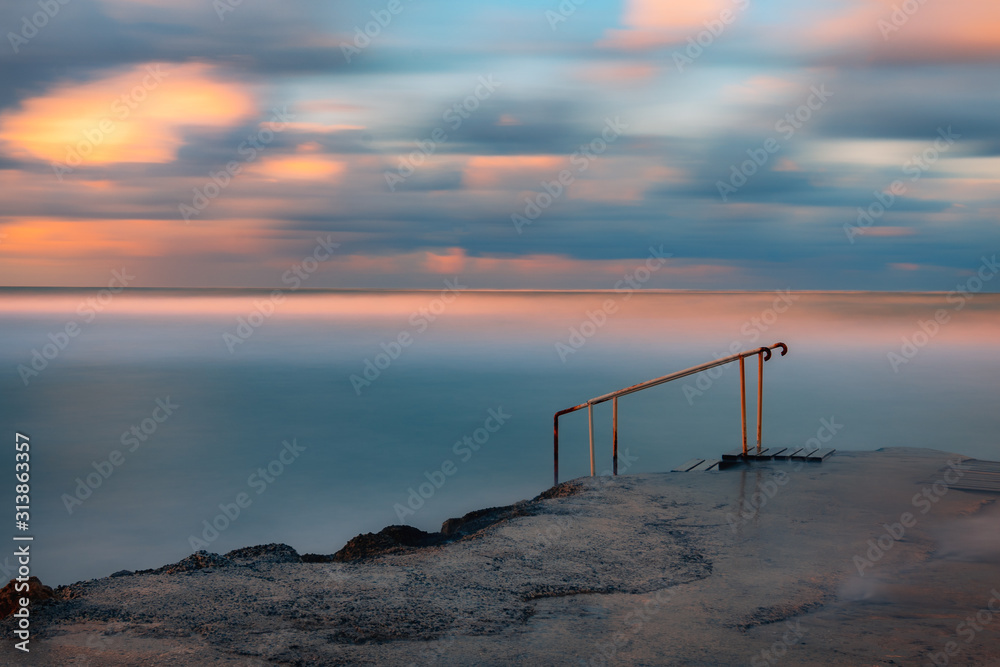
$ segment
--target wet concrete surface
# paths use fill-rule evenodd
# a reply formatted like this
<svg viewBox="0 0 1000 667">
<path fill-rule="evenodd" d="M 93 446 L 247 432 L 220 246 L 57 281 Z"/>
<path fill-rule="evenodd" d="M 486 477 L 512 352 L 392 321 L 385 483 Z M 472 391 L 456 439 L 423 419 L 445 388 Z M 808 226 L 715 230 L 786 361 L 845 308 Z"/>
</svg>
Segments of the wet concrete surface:
<svg viewBox="0 0 1000 667">
<path fill-rule="evenodd" d="M 208 567 L 176 567 L 91 581 L 57 589 L 57 601 L 35 609 L 31 664 L 171 665 L 218 664 L 390 664 L 885 665 L 998 665 L 1000 654 L 1000 495 L 949 489 L 943 477 L 961 477 L 961 456 L 920 449 L 896 449 L 873 452 L 840 452 L 820 464 L 797 461 L 764 461 L 719 472 L 651 474 L 577 480 L 578 491 L 518 504 L 519 509 L 445 544 L 397 549 L 347 562 L 302 562 L 286 550 L 243 550 L 238 557 L 202 560 Z M 5 664 L 28 664 L 5 642 L 0 657 Z"/>
</svg>

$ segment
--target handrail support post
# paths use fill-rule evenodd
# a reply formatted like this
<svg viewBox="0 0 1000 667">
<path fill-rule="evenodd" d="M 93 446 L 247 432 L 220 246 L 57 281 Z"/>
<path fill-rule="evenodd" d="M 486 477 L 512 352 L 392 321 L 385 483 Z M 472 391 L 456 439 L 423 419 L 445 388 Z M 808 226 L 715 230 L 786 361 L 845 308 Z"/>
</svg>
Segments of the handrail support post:
<svg viewBox="0 0 1000 667">
<path fill-rule="evenodd" d="M 744 365 L 744 356 L 739 356 L 740 387 L 741 415 L 742 435 L 742 451 L 745 458 L 748 454 L 747 440 L 746 407 L 746 397 Z"/>
<path fill-rule="evenodd" d="M 612 471 L 614 476 L 617 476 L 618 472 L 618 397 L 615 397 L 612 402 L 613 452 L 613 462 Z"/>
<path fill-rule="evenodd" d="M 595 461 L 594 438 L 593 408 L 593 404 L 588 404 L 589 437 L 590 445 L 590 476 L 595 477 Z"/>
<path fill-rule="evenodd" d="M 554 417 L 554 482 L 553 486 L 557 486 L 559 477 L 559 453 L 558 449 L 559 441 L 559 414 L 557 413 Z"/>
<path fill-rule="evenodd" d="M 757 412 L 757 431 L 756 446 L 758 456 L 762 450 L 762 413 L 763 379 L 763 369 L 764 363 L 763 352 L 759 352 L 757 356 L 758 358 Z"/>
</svg>

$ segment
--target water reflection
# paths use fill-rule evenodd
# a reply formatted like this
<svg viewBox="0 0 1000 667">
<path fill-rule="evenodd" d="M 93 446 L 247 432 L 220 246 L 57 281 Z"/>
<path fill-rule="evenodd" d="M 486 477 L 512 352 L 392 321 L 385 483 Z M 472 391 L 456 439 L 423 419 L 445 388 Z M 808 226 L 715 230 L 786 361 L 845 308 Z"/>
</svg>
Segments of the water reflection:
<svg viewBox="0 0 1000 667">
<path fill-rule="evenodd" d="M 215 552 L 278 540 L 303 551 L 330 553 L 355 534 L 399 522 L 393 508 L 451 458 L 455 442 L 482 425 L 486 409 L 501 409 L 512 417 L 407 520 L 424 530 L 437 530 L 448 517 L 533 496 L 552 482 L 552 412 L 590 397 L 725 355 L 734 344 L 748 348 L 781 340 L 791 347 L 788 356 L 767 365 L 763 421 L 766 446 L 787 446 L 814 437 L 821 418 L 842 424 L 835 445 L 838 449 L 923 446 L 997 459 L 995 406 L 1000 299 L 992 295 L 977 295 L 906 364 L 894 370 L 886 357 L 945 301 L 945 295 L 914 295 L 798 293 L 787 309 L 770 317 L 776 293 L 611 295 L 621 307 L 581 340 L 570 337 L 610 295 L 598 293 L 462 293 L 423 327 L 412 317 L 436 298 L 437 292 L 344 292 L 291 294 L 231 353 L 222 339 L 253 311 L 260 292 L 125 292 L 89 323 L 77 311 L 87 292 L 7 291 L 0 295 L 0 364 L 0 417 L 9 430 L 27 431 L 38 445 L 35 474 L 39 552 L 37 570 L 47 582 L 59 583 L 175 561 L 191 553 L 189 538 L 248 487 L 248 478 L 276 457 L 284 441 L 298 440 L 304 453 L 210 544 Z M 738 375 L 729 365 L 694 395 L 679 381 L 620 399 L 619 447 L 635 461 L 629 472 L 668 471 L 684 459 L 715 457 L 740 445 Z M 560 478 L 590 474 L 585 412 L 560 420 Z M 17 370 L 72 320 L 81 330 L 26 384 Z M 611 467 L 611 405 L 594 409 L 598 470 Z M 180 406 L 133 450 L 129 439 L 153 414 L 159 399 Z M 739 507 L 766 491 L 768 478 L 746 470 Z M 64 501 L 95 472 L 102 478 L 80 506 Z M 383 367 L 360 393 L 350 379 L 365 373 L 367 359 Z M 412 336 L 409 346 L 392 347 L 404 331 Z M 574 352 L 560 357 L 556 344 L 572 345 Z M 116 450 L 123 458 L 104 476 Z"/>
</svg>

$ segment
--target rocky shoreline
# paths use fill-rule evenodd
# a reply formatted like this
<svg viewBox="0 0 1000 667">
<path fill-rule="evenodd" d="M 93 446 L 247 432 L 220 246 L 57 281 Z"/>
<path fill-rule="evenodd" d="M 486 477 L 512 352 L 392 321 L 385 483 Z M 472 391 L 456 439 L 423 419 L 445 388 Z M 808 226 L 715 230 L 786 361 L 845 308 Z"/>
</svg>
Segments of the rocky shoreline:
<svg viewBox="0 0 1000 667">
<path fill-rule="evenodd" d="M 174 564 L 49 589 L 37 583 L 31 664 L 174 665 L 201 664 L 492 664 L 523 662 L 554 664 L 605 663 L 776 664 L 778 654 L 796 654 L 787 664 L 914 664 L 944 649 L 964 616 L 983 607 L 1000 578 L 1000 545 L 980 539 L 984 526 L 1000 528 L 995 496 L 948 490 L 904 536 L 873 554 L 869 539 L 878 546 L 883 524 L 891 527 L 954 455 L 922 449 L 845 453 L 818 465 L 774 461 L 717 473 L 658 474 L 582 479 L 562 484 L 533 499 L 448 520 L 436 534 L 401 525 L 358 536 L 334 554 L 299 554 L 289 545 L 273 544 L 237 549 L 226 554 L 196 553 Z M 1000 652 L 995 633 L 978 633 L 948 664 L 989 664 Z M 26 664 L 8 642 L 0 650 L 4 664 Z"/>
</svg>

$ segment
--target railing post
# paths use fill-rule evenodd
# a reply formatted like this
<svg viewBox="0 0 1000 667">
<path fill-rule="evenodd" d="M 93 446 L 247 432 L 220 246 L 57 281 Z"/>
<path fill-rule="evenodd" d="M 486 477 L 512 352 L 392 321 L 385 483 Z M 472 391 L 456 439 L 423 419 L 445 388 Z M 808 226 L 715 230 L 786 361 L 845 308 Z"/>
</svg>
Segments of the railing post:
<svg viewBox="0 0 1000 667">
<path fill-rule="evenodd" d="M 554 417 L 554 486 L 558 486 L 559 469 L 558 471 L 559 457 L 558 446 L 559 442 L 558 421 L 559 417 L 558 412 Z"/>
<path fill-rule="evenodd" d="M 757 453 L 760 454 L 762 449 L 762 403 L 763 371 L 764 361 L 763 352 L 757 353 L 758 361 L 757 412 Z"/>
<path fill-rule="evenodd" d="M 741 415 L 742 433 L 742 448 L 743 456 L 747 456 L 748 452 L 747 445 L 746 408 L 745 389 L 744 356 L 739 356 L 740 385 Z"/>
<path fill-rule="evenodd" d="M 612 402 L 613 418 L 613 475 L 618 475 L 618 397 L 615 397 Z"/>
<path fill-rule="evenodd" d="M 595 477 L 595 464 L 594 441 L 593 407 L 593 405 L 588 403 L 589 436 L 590 444 L 590 473 L 591 477 Z"/>
</svg>

